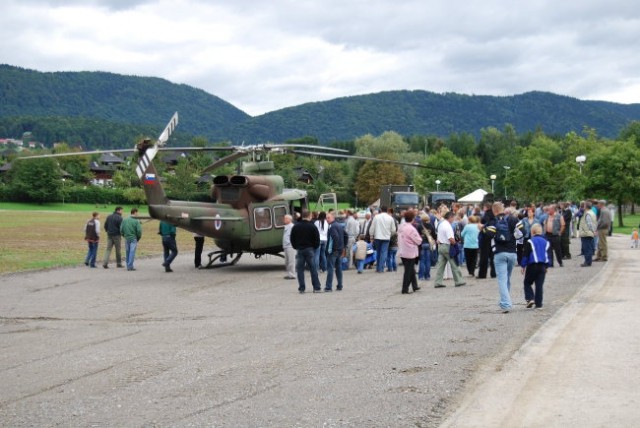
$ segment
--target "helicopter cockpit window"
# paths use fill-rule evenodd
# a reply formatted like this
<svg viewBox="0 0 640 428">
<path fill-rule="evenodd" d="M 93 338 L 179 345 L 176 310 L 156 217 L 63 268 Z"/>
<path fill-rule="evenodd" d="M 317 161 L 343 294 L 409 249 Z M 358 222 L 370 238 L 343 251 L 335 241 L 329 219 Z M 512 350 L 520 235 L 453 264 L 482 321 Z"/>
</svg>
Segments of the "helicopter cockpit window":
<svg viewBox="0 0 640 428">
<path fill-rule="evenodd" d="M 274 211 L 275 227 L 280 228 L 284 227 L 284 217 L 287 213 L 286 207 L 284 206 L 277 206 L 273 209 Z"/>
<path fill-rule="evenodd" d="M 271 213 L 271 209 L 267 207 L 263 207 L 261 208 L 256 208 L 254 211 L 254 223 L 256 230 L 264 230 L 272 228 Z"/>
</svg>

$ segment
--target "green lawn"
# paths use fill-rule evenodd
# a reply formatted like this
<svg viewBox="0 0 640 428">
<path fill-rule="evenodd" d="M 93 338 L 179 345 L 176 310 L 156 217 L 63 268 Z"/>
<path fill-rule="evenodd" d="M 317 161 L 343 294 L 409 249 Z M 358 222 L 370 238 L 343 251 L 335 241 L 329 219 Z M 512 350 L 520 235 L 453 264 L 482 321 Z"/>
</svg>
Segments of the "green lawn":
<svg viewBox="0 0 640 428">
<path fill-rule="evenodd" d="M 102 213 L 107 212 L 114 212 L 116 205 L 110 204 L 97 204 L 57 203 L 48 203 L 42 204 L 26 203 L 0 202 L 0 210 L 21 211 L 39 211 L 62 212 L 89 212 L 98 211 Z M 140 215 L 146 215 L 147 211 L 146 205 L 138 206 Z M 134 205 L 123 205 L 124 213 L 128 214 L 133 206 Z"/>
<path fill-rule="evenodd" d="M 623 221 L 624 227 L 618 227 L 618 218 L 615 219 L 614 224 L 613 232 L 623 234 L 630 235 L 633 228 L 638 228 L 640 223 L 640 214 L 636 214 L 634 215 L 624 215 Z"/>
</svg>

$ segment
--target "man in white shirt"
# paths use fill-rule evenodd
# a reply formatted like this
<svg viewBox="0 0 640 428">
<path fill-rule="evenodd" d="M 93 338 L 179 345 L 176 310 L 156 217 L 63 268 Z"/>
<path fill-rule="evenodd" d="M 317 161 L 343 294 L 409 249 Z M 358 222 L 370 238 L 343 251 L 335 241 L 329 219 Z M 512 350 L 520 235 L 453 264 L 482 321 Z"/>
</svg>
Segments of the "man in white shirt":
<svg viewBox="0 0 640 428">
<path fill-rule="evenodd" d="M 348 235 L 348 243 L 346 243 L 346 255 L 348 262 L 348 267 L 352 262 L 351 249 L 355 243 L 356 239 L 359 234 L 360 230 L 360 225 L 358 219 L 358 214 L 349 210 L 347 213 L 347 219 L 345 229 Z"/>
<path fill-rule="evenodd" d="M 385 264 L 388 256 L 388 252 L 391 235 L 397 232 L 397 226 L 393 217 L 387 213 L 387 207 L 383 206 L 381 208 L 381 212 L 373 218 L 370 229 L 370 234 L 374 240 L 374 248 L 376 249 L 378 257 L 377 256 L 376 273 L 384 273 Z"/>
<path fill-rule="evenodd" d="M 452 225 L 455 215 L 453 211 L 448 211 L 444 216 L 444 220 L 439 223 L 437 229 L 438 255 L 439 255 L 436 267 L 436 271 L 435 288 L 442 288 L 446 286 L 443 283 L 444 271 L 448 262 L 450 264 L 455 286 L 462 286 L 466 284 L 463 280 L 459 266 L 455 263 L 455 259 L 450 256 L 450 251 L 451 245 L 455 244 L 455 240 Z"/>
<path fill-rule="evenodd" d="M 285 263 L 287 275 L 283 278 L 288 280 L 296 279 L 297 277 L 295 266 L 296 251 L 293 247 L 290 239 L 291 235 L 291 231 L 293 227 L 293 217 L 287 213 L 284 217 L 284 224 L 285 224 L 283 236 L 283 249 L 285 257 Z"/>
</svg>

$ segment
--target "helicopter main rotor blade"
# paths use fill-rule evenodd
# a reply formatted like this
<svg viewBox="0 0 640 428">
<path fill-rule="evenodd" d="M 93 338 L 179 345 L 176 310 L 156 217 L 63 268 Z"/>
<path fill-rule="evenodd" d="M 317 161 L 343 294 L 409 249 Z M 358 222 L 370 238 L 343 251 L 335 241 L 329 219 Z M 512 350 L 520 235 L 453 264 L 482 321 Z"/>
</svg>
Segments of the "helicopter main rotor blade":
<svg viewBox="0 0 640 428">
<path fill-rule="evenodd" d="M 303 148 L 314 149 L 344 153 L 348 153 L 349 151 L 344 149 L 322 146 L 311 145 L 299 144 L 270 144 L 265 146 L 265 148 L 294 148 L 292 149 L 299 148 Z"/>
<path fill-rule="evenodd" d="M 213 170 L 219 167 L 234 161 L 247 155 L 247 153 L 243 151 L 238 151 L 220 159 L 206 167 L 202 172 L 205 173 Z"/>
<path fill-rule="evenodd" d="M 98 150 L 92 151 L 72 152 L 51 154 L 27 156 L 17 157 L 16 160 L 21 159 L 32 159 L 41 158 L 60 157 L 79 156 L 97 154 L 120 153 L 131 153 L 137 151 L 134 149 L 121 149 L 117 150 Z"/>
<path fill-rule="evenodd" d="M 302 150 L 292 150 L 293 153 L 300 154 L 313 155 L 317 155 L 325 157 L 331 157 L 343 159 L 349 159 L 369 161 L 389 163 L 406 166 L 429 169 L 445 172 L 460 173 L 466 172 L 461 170 L 455 170 L 443 168 L 427 166 L 416 162 L 406 162 L 393 160 L 362 156 L 327 153 L 310 152 Z"/>
</svg>

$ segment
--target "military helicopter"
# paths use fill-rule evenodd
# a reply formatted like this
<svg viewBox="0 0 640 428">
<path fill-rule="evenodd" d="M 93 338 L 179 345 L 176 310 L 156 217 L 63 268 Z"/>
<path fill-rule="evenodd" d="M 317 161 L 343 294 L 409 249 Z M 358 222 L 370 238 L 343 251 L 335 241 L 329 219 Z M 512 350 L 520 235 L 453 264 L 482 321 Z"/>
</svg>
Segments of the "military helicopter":
<svg viewBox="0 0 640 428">
<path fill-rule="evenodd" d="M 320 154 L 324 152 L 344 153 L 346 150 L 310 145 L 267 145 L 192 148 L 188 147 L 163 148 L 178 123 L 178 113 L 176 112 L 156 141 L 145 139 L 136 145 L 134 149 L 66 153 L 25 157 L 20 159 L 43 157 L 58 157 L 115 152 L 136 152 L 138 156 L 136 171 L 145 193 L 150 217 L 137 217 L 161 220 L 202 236 L 213 238 L 218 250 L 208 254 L 209 260 L 202 268 L 210 268 L 234 265 L 244 253 L 252 253 L 257 259 L 267 254 L 283 257 L 282 239 L 284 228 L 284 216 L 308 208 L 307 192 L 299 189 L 285 189 L 283 177 L 273 174 L 274 164 L 269 158 L 269 154 L 288 151 L 296 153 L 296 149 L 305 149 L 304 154 Z M 242 174 L 214 176 L 211 192 L 213 202 L 199 202 L 171 200 L 166 195 L 153 161 L 158 152 L 163 150 L 180 151 L 204 150 L 213 151 L 218 150 L 234 152 L 207 166 L 205 173 L 244 157 L 250 157 L 251 161 L 242 163 Z"/>
<path fill-rule="evenodd" d="M 178 113 L 176 112 L 156 141 L 145 139 L 136 145 L 134 149 L 82 152 L 34 156 L 21 158 L 56 157 L 114 152 L 138 152 L 136 171 L 145 192 L 150 218 L 164 221 L 191 232 L 213 239 L 219 250 L 208 253 L 209 260 L 202 268 L 213 268 L 234 265 L 244 253 L 252 253 L 257 259 L 267 254 L 282 257 L 282 240 L 285 216 L 308 208 L 307 192 L 299 189 L 285 189 L 283 177 L 273 174 L 274 164 L 269 158 L 269 154 L 287 152 L 300 154 L 395 163 L 417 167 L 423 165 L 390 160 L 348 155 L 346 150 L 326 147 L 298 144 L 267 144 L 247 146 L 179 148 L 163 148 L 178 123 Z M 171 200 L 166 195 L 153 161 L 158 152 L 163 150 L 181 151 L 220 150 L 234 152 L 210 164 L 203 172 L 210 171 L 244 157 L 250 157 L 250 161 L 242 163 L 242 173 L 235 175 L 219 175 L 214 177 L 211 192 L 213 202 L 199 202 Z"/>
<path fill-rule="evenodd" d="M 162 136 L 154 145 L 148 139 L 137 145 L 139 161 L 136 171 L 143 184 L 151 218 L 162 220 L 189 231 L 213 238 L 219 250 L 209 253 L 209 261 L 203 268 L 228 266 L 236 263 L 244 253 L 252 253 L 257 259 L 266 254 L 281 256 L 285 215 L 308 208 L 307 192 L 299 189 L 285 189 L 283 177 L 273 174 L 274 164 L 268 158 L 269 152 L 278 152 L 295 146 L 277 146 L 267 145 L 234 147 L 235 152 L 215 162 L 203 171 L 207 172 L 243 157 L 250 156 L 251 162 L 243 162 L 241 175 L 218 175 L 214 177 L 211 195 L 215 203 L 178 201 L 168 199 L 159 181 L 152 160 L 163 140 Z"/>
</svg>

